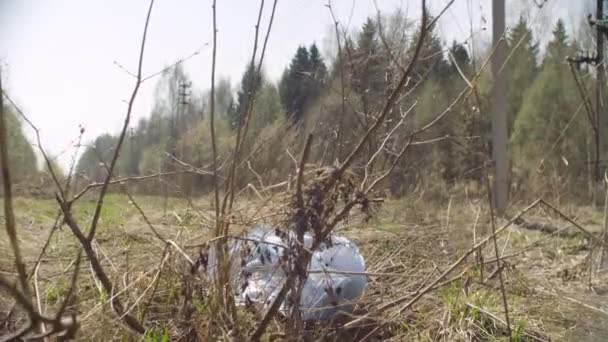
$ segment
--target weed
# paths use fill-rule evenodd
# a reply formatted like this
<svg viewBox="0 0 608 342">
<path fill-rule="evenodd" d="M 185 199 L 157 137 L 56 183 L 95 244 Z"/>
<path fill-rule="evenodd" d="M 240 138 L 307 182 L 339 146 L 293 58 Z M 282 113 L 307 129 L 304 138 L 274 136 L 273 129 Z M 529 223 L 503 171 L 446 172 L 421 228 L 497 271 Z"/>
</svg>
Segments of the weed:
<svg viewBox="0 0 608 342">
<path fill-rule="evenodd" d="M 166 342 L 170 341 L 169 336 L 169 332 L 167 328 L 165 327 L 162 331 L 159 329 L 153 329 L 146 332 L 144 336 L 144 341 L 147 342 Z"/>
<path fill-rule="evenodd" d="M 67 284 L 66 284 L 65 280 L 61 279 L 59 281 L 51 283 L 46 289 L 46 298 L 51 304 L 55 304 L 67 294 L 68 288 Z"/>
</svg>

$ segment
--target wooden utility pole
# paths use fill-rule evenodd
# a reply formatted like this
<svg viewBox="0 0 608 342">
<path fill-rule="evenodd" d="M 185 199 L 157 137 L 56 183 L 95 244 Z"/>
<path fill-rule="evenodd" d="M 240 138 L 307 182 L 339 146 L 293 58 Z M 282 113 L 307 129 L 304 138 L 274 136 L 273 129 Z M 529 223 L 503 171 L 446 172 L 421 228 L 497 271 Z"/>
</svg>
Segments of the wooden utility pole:
<svg viewBox="0 0 608 342">
<path fill-rule="evenodd" d="M 596 128 L 595 141 L 596 148 L 595 173 L 595 182 L 601 182 L 602 176 L 600 165 L 602 146 L 601 131 L 603 119 L 602 110 L 602 104 L 603 100 L 602 97 L 603 87 L 605 83 L 605 72 L 603 51 L 604 47 L 604 32 L 602 32 L 602 25 L 598 24 L 596 27 L 596 53 L 597 73 L 596 82 L 597 80 L 596 93 L 596 108 L 595 112 L 596 118 L 595 122 L 597 126 Z M 604 0 L 597 0 L 596 17 L 597 23 L 603 23 L 603 4 Z"/>
<path fill-rule="evenodd" d="M 493 16 L 493 43 L 496 49 L 492 57 L 491 64 L 494 83 L 493 89 L 492 142 L 492 156 L 494 164 L 493 203 L 497 211 L 498 215 L 503 215 L 508 203 L 508 160 L 507 137 L 507 122 L 506 118 L 507 112 L 505 75 L 504 70 L 500 71 L 506 59 L 506 43 L 504 38 L 505 26 L 505 0 L 493 0 L 492 12 Z"/>
</svg>

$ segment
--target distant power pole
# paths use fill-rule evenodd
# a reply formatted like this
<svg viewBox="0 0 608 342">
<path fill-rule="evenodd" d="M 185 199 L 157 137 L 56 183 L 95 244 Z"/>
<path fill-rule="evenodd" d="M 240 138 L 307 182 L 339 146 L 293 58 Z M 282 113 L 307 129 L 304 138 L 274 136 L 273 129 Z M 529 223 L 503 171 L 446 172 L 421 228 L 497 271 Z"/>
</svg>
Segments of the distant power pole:
<svg viewBox="0 0 608 342">
<path fill-rule="evenodd" d="M 183 121 L 183 117 L 185 114 L 186 108 L 189 103 L 190 97 L 190 92 L 191 82 L 180 82 L 179 87 L 178 95 L 179 97 L 178 108 L 182 110 L 178 110 L 179 115 L 178 119 L 178 123 L 179 123 L 181 118 Z M 178 127 L 180 127 L 179 124 Z"/>
<path fill-rule="evenodd" d="M 505 0 L 493 0 L 492 12 L 493 16 L 493 43 L 496 48 L 491 61 L 493 80 L 494 80 L 493 93 L 492 140 L 492 155 L 494 166 L 493 202 L 498 214 L 502 215 L 507 207 L 509 186 L 508 179 L 508 166 L 507 131 L 507 119 L 506 87 L 504 70 L 500 70 L 504 64 L 506 59 L 506 43 L 504 38 L 505 28 Z"/>
<path fill-rule="evenodd" d="M 177 141 L 179 133 L 183 131 L 186 121 L 185 114 L 186 116 L 186 109 L 189 103 L 190 99 L 190 92 L 191 82 L 180 82 L 178 86 L 178 98 L 179 96 L 178 105 L 178 115 L 176 125 L 177 126 L 175 136 L 176 141 Z M 183 157 L 183 143 L 180 147 L 179 158 Z"/>
<path fill-rule="evenodd" d="M 591 26 L 595 26 L 596 30 L 596 54 L 591 58 L 587 52 L 577 58 L 567 58 L 569 63 L 574 63 L 578 68 L 582 64 L 594 64 L 596 67 L 596 97 L 595 110 L 590 117 L 591 124 L 593 127 L 594 135 L 595 153 L 594 160 L 590 163 L 593 165 L 595 182 L 601 182 L 603 173 L 602 170 L 602 152 L 604 147 L 601 133 L 606 119 L 603 114 L 603 91 L 606 81 L 605 77 L 604 54 L 604 40 L 606 35 L 608 35 L 608 21 L 605 20 L 603 15 L 604 7 L 604 0 L 596 0 L 596 17 L 594 21 L 590 13 L 588 19 Z"/>
</svg>

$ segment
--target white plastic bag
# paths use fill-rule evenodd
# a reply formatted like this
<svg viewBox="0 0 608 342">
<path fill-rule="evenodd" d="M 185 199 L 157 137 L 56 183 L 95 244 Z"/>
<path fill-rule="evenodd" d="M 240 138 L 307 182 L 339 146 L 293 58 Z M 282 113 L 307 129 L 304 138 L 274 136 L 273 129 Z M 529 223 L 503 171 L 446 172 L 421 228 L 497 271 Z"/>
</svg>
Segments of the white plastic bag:
<svg viewBox="0 0 608 342">
<path fill-rule="evenodd" d="M 367 278 L 364 274 L 365 270 L 365 262 L 357 246 L 345 237 L 331 236 L 331 245 L 323 244 L 313 254 L 308 270 L 308 277 L 302 290 L 300 309 L 304 320 L 327 320 L 332 318 L 340 311 L 351 312 L 355 301 L 361 297 L 367 286 Z M 276 234 L 276 230 L 269 226 L 257 226 L 249 232 L 244 240 L 239 240 L 232 245 L 231 251 L 233 280 L 235 280 L 236 298 L 239 304 L 252 303 L 266 311 L 278 294 L 285 280 L 285 274 L 280 265 L 280 260 L 288 243 Z M 304 239 L 305 247 L 310 248 L 312 244 L 312 237 L 307 234 Z M 287 308 L 286 303 L 282 302 L 280 311 L 285 315 Z M 295 234 L 289 231 L 287 239 L 295 239 Z M 214 257 L 210 255 L 210 269 L 213 268 Z M 242 251 L 246 252 L 245 259 L 241 260 Z"/>
</svg>

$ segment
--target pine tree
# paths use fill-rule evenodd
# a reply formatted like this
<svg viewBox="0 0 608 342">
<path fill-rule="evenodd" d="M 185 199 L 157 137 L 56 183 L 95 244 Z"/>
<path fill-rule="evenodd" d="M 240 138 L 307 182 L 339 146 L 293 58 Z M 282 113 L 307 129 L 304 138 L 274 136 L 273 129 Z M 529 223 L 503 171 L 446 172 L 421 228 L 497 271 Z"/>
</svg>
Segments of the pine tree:
<svg viewBox="0 0 608 342">
<path fill-rule="evenodd" d="M 574 81 L 564 60 L 565 56 L 572 50 L 572 46 L 568 44 L 568 38 L 562 21 L 558 20 L 553 33 L 553 37 L 547 46 L 547 53 L 543 62 L 542 69 L 525 96 L 514 126 L 512 140 L 516 151 L 515 155 L 534 161 L 536 167 L 542 158 L 546 161 L 545 165 L 562 168 L 566 159 L 571 166 L 560 170 L 562 174 L 569 171 L 575 174 L 582 172 L 580 168 L 585 162 L 585 145 L 587 128 L 585 120 L 576 120 L 569 124 L 576 110 L 579 99 L 575 87 Z"/>
<path fill-rule="evenodd" d="M 563 64 L 566 56 L 572 51 L 571 46 L 568 45 L 568 38 L 563 20 L 560 18 L 557 22 L 555 27 L 552 32 L 553 34 L 553 39 L 548 44 L 546 50 L 547 50 L 546 55 L 544 60 L 544 64 L 550 63 L 559 64 Z"/>
<path fill-rule="evenodd" d="M 445 78 L 449 76 L 450 67 L 444 56 L 443 49 L 440 38 L 434 30 L 432 30 L 426 34 L 419 56 L 419 59 L 416 64 L 414 70 L 416 74 L 416 77 L 421 78 L 428 73 L 428 78 L 434 80 L 445 80 Z M 417 43 L 420 36 L 420 31 L 418 28 L 410 41 L 411 43 L 406 54 L 409 58 L 413 58 Z"/>
<path fill-rule="evenodd" d="M 309 49 L 309 53 L 311 66 L 311 70 L 313 71 L 314 75 L 313 77 L 318 84 L 324 84 L 326 80 L 327 74 L 327 68 L 319 51 L 317 46 L 313 43 Z"/>
<path fill-rule="evenodd" d="M 263 75 L 257 73 L 253 64 L 250 63 L 242 77 L 240 88 L 237 93 L 237 99 L 235 103 L 231 101 L 227 111 L 230 126 L 234 128 L 238 127 L 240 120 L 246 113 L 249 106 L 249 102 L 251 99 L 251 95 L 258 91 L 262 86 L 264 81 L 263 79 Z"/>
<path fill-rule="evenodd" d="M 463 44 L 453 41 L 452 45 L 450 48 L 450 53 L 453 57 L 458 66 L 463 72 L 468 73 L 469 66 L 471 61 L 467 50 Z M 453 69 L 453 72 L 457 72 L 456 67 L 451 61 L 450 63 Z"/>
<path fill-rule="evenodd" d="M 533 82 L 538 72 L 537 64 L 538 52 L 538 44 L 534 42 L 532 34 L 527 22 L 521 15 L 517 24 L 510 33 L 507 40 L 508 50 L 511 51 L 511 56 L 506 66 L 507 74 L 507 83 L 508 129 L 510 135 L 512 132 L 514 122 L 522 104 L 524 95 L 527 89 Z"/>
<path fill-rule="evenodd" d="M 319 95 L 325 81 L 327 70 L 325 65 L 315 44 L 310 47 L 310 52 L 303 46 L 299 47 L 289 66 L 283 73 L 279 86 L 279 93 L 282 106 L 289 118 L 298 123 L 302 118 L 306 106 L 308 105 Z"/>
<path fill-rule="evenodd" d="M 354 90 L 362 97 L 363 101 L 366 106 L 375 100 L 381 98 L 386 88 L 386 83 L 384 80 L 384 72 L 386 68 L 386 59 L 381 50 L 376 23 L 369 17 L 364 24 L 357 38 L 356 47 L 353 54 L 352 66 L 351 67 L 352 71 L 351 84 Z"/>
</svg>

